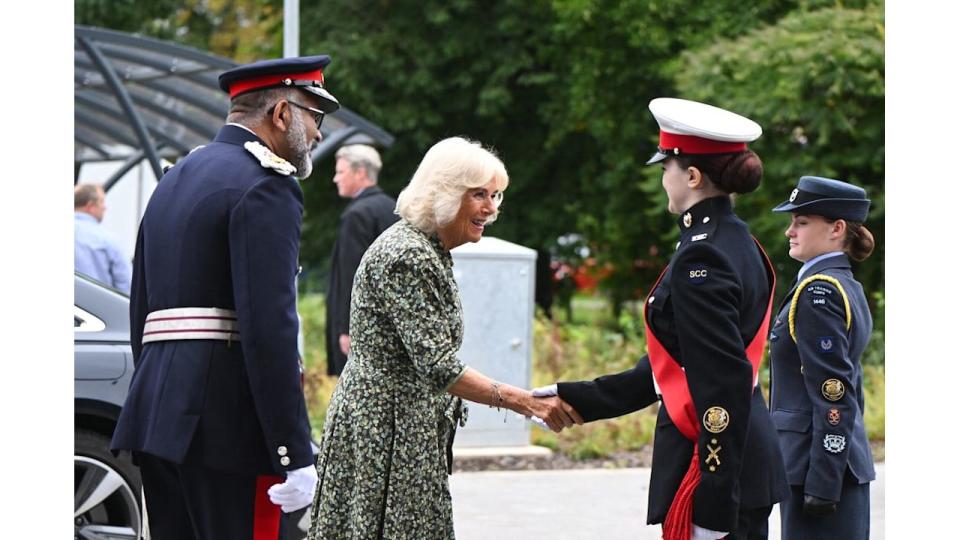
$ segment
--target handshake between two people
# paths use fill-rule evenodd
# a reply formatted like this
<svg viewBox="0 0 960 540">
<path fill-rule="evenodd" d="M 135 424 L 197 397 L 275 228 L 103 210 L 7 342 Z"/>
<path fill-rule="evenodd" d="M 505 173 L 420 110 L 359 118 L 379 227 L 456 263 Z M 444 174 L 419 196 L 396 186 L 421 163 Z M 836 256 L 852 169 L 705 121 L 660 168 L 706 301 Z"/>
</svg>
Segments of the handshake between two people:
<svg viewBox="0 0 960 540">
<path fill-rule="evenodd" d="M 448 388 L 448 392 L 463 399 L 484 404 L 501 409 L 508 409 L 556 432 L 573 425 L 583 423 L 583 418 L 572 406 L 561 399 L 557 392 L 556 385 L 530 390 L 493 380 L 474 369 L 468 367 L 461 376 Z"/>
<path fill-rule="evenodd" d="M 531 421 L 543 428 L 558 432 L 575 424 L 582 425 L 584 421 L 579 413 L 570 405 L 559 397 L 556 384 L 535 388 L 531 390 L 534 400 L 535 407 L 540 411 L 529 417 Z"/>
</svg>

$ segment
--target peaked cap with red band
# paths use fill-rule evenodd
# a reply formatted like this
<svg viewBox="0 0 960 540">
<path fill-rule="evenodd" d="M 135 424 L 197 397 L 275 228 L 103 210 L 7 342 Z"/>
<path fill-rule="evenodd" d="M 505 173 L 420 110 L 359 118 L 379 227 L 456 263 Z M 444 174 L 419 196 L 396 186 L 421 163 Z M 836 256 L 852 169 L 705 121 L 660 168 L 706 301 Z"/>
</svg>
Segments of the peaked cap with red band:
<svg viewBox="0 0 960 540">
<path fill-rule="evenodd" d="M 745 117 L 717 107 L 693 101 L 674 98 L 657 98 L 650 101 L 649 108 L 660 126 L 660 139 L 658 152 L 649 159 L 647 165 L 659 162 L 671 156 L 704 154 L 716 154 L 740 152 L 747 149 L 747 143 L 757 139 L 762 133 L 762 128 L 755 122 Z"/>
<path fill-rule="evenodd" d="M 284 87 L 295 87 L 319 97 L 321 103 L 319 108 L 326 113 L 333 113 L 340 108 L 338 100 L 324 88 L 323 69 L 332 61 L 328 55 L 321 55 L 268 60 L 238 66 L 222 73 L 219 77 L 219 87 L 233 98 L 248 92 Z"/>
</svg>

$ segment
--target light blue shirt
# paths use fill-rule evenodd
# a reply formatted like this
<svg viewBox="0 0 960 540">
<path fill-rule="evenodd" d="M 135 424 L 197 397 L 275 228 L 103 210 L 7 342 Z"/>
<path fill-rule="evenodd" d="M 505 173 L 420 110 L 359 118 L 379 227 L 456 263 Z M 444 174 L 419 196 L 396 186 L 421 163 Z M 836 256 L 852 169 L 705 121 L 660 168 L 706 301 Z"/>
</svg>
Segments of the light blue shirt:
<svg viewBox="0 0 960 540">
<path fill-rule="evenodd" d="M 820 255 L 809 260 L 803 264 L 798 273 L 798 282 L 802 279 L 805 272 L 816 263 L 826 258 L 836 256 L 842 255 L 845 253 L 842 251 L 832 251 Z"/>
<path fill-rule="evenodd" d="M 89 214 L 82 212 L 75 212 L 75 270 L 79 272 L 129 294 L 131 285 L 132 266 L 130 261 L 120 249 L 116 242 L 100 225 L 96 218 Z"/>
</svg>

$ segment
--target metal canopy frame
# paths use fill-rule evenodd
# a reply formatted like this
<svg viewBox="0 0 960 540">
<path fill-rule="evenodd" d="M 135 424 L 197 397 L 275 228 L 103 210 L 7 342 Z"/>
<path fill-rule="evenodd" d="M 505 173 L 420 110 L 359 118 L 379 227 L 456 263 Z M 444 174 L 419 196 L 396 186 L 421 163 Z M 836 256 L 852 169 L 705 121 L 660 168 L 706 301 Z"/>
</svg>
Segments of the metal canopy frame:
<svg viewBox="0 0 960 540">
<path fill-rule="evenodd" d="M 116 31 L 76 25 L 75 30 L 75 118 L 74 131 L 76 172 L 75 181 L 84 162 L 121 161 L 124 165 L 104 184 L 107 190 L 126 173 L 145 159 L 157 178 L 161 176 L 162 160 L 175 161 L 195 147 L 208 143 L 223 124 L 229 108 L 229 97 L 219 89 L 217 78 L 220 73 L 239 64 L 230 60 L 184 46 Z M 323 140 L 311 156 L 315 163 L 331 154 L 343 144 L 361 143 L 384 147 L 393 145 L 394 136 L 345 107 L 327 117 L 322 128 Z"/>
</svg>

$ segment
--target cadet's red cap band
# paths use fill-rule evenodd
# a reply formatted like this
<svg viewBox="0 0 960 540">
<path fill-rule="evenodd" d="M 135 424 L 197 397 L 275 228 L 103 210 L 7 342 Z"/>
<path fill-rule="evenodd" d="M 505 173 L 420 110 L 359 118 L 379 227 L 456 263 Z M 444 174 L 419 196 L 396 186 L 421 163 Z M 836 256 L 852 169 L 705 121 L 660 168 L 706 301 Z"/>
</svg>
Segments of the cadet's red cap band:
<svg viewBox="0 0 960 540">
<path fill-rule="evenodd" d="M 718 141 L 690 135 L 684 135 L 676 134 L 660 131 L 660 139 L 659 146 L 663 149 L 668 149 L 679 148 L 683 154 L 715 154 L 745 151 L 748 145 L 744 142 L 728 142 Z"/>
<path fill-rule="evenodd" d="M 279 86 L 281 82 L 286 79 L 297 80 L 316 80 L 322 85 L 324 81 L 322 71 L 317 69 L 316 71 L 304 72 L 291 74 L 269 75 L 238 81 L 231 85 L 230 90 L 230 97 L 232 98 L 242 93 L 249 91 L 267 87 Z"/>
</svg>

